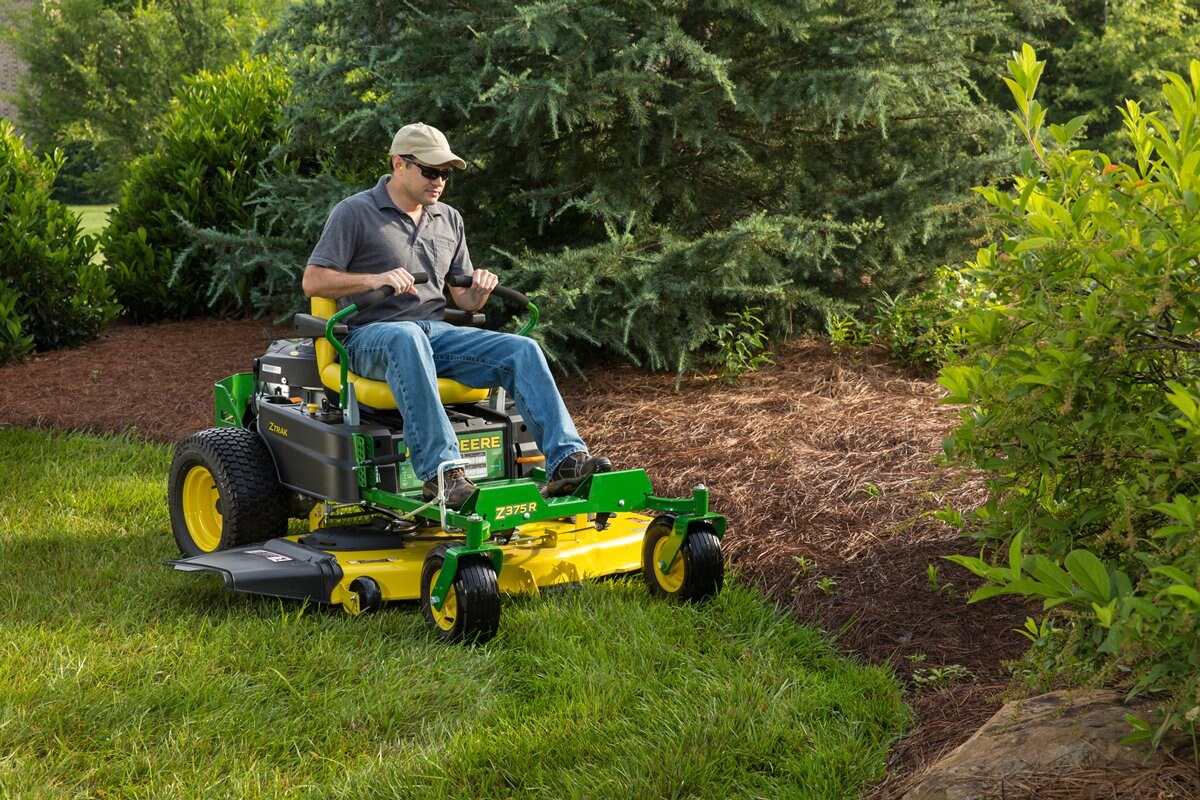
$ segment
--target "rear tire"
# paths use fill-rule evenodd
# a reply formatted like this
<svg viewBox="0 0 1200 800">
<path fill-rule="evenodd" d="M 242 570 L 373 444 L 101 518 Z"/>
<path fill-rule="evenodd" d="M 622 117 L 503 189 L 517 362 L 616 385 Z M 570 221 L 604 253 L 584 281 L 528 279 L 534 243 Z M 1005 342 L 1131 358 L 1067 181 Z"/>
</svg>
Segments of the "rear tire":
<svg viewBox="0 0 1200 800">
<path fill-rule="evenodd" d="M 492 639 L 499 630 L 500 600 L 496 573 L 488 559 L 478 555 L 466 556 L 458 560 L 456 576 L 441 611 L 434 608 L 431 599 L 432 589 L 440 574 L 449 545 L 444 544 L 433 548 L 425 558 L 421 579 L 421 605 L 426 621 L 443 641 L 455 643 L 482 644 Z"/>
<path fill-rule="evenodd" d="M 724 560 L 719 539 L 711 527 L 704 523 L 694 525 L 687 535 L 676 559 L 669 571 L 663 572 L 659 563 L 662 550 L 673 529 L 674 519 L 665 516 L 656 518 L 647 529 L 643 546 L 643 574 L 651 594 L 682 602 L 696 602 L 703 601 L 717 594 L 723 586 Z"/>
<path fill-rule="evenodd" d="M 286 534 L 288 519 L 288 503 L 270 455 L 256 432 L 240 428 L 210 428 L 192 435 L 178 444 L 170 469 L 168 490 L 171 523 L 175 539 L 182 554 L 190 557 L 263 541 Z"/>
</svg>

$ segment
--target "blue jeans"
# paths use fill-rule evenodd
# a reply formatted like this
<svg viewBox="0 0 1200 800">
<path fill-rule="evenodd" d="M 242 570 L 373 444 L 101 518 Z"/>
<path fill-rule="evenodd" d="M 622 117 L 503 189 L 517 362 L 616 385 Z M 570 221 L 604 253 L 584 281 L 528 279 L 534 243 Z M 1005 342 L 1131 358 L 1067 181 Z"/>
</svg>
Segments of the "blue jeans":
<svg viewBox="0 0 1200 800">
<path fill-rule="evenodd" d="M 424 482 L 435 478 L 440 462 L 460 458 L 457 439 L 439 398 L 436 379 L 442 376 L 476 388 L 502 387 L 512 398 L 546 460 L 547 475 L 552 475 L 562 461 L 573 453 L 587 450 L 562 400 L 541 349 L 531 338 L 481 329 L 455 326 L 441 321 L 375 322 L 352 330 L 345 341 L 352 372 L 388 383 L 404 421 L 404 436 L 416 475 Z"/>
</svg>

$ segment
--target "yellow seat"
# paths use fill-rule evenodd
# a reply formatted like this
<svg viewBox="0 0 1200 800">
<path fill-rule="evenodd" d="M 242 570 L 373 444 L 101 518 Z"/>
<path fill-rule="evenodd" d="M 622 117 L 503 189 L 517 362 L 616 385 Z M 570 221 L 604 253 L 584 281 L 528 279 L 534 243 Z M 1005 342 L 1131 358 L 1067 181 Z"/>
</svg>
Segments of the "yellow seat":
<svg viewBox="0 0 1200 800">
<path fill-rule="evenodd" d="M 397 404 L 386 382 L 363 377 L 348 371 L 347 380 L 354 385 L 356 397 L 360 403 L 372 408 L 382 410 L 397 408 Z M 329 341 L 322 337 L 315 337 L 314 341 L 319 372 L 323 385 L 334 392 L 341 392 L 341 369 L 337 359 L 337 352 Z M 438 378 L 438 385 L 441 402 L 446 405 L 477 402 L 487 399 L 489 390 L 472 388 L 451 379 Z M 338 310 L 335 299 L 311 297 L 311 315 L 328 320 Z"/>
</svg>

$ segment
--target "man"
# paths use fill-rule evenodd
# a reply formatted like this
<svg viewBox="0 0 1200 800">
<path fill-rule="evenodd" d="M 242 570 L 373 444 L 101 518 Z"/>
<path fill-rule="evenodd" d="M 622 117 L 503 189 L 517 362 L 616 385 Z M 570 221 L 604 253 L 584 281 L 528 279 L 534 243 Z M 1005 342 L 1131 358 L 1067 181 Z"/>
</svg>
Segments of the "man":
<svg viewBox="0 0 1200 800">
<path fill-rule="evenodd" d="M 342 200 L 332 211 L 303 274 L 305 295 L 338 298 L 385 286 L 394 287 L 394 296 L 350 318 L 351 328 L 345 342 L 353 372 L 388 383 L 404 420 L 404 433 L 416 475 L 424 482 L 424 498 L 436 497 L 438 465 L 460 457 L 456 437 L 439 399 L 436 378 L 446 377 L 474 387 L 501 386 L 512 396 L 546 461 L 549 494 L 568 494 L 588 475 L 611 470 L 609 459 L 590 456 L 566 409 L 539 346 L 529 338 L 480 329 L 456 327 L 441 320 L 447 303 L 444 293 L 447 274 L 471 276 L 469 287 L 449 287 L 457 307 L 470 313 L 482 309 L 499 280 L 494 273 L 472 267 L 460 213 L 439 201 L 453 168 L 465 169 L 465 161 L 453 153 L 443 132 L 419 122 L 398 129 L 389 152 L 390 174 L 382 176 L 375 187 Z M 446 504 L 457 509 L 476 489 L 461 468 L 445 471 Z M 413 275 L 428 274 L 428 283 L 415 285 Z"/>
</svg>

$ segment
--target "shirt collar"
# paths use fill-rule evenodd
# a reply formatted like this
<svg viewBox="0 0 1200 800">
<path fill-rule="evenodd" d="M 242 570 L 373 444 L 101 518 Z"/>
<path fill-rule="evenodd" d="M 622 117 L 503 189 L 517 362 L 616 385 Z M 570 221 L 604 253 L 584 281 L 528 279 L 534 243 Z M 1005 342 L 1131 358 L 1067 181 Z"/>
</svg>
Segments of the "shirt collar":
<svg viewBox="0 0 1200 800">
<path fill-rule="evenodd" d="M 381 176 L 374 188 L 370 191 L 372 199 L 378 208 L 382 210 L 388 208 L 400 211 L 393 202 L 387 190 L 387 185 L 392 175 L 385 174 Z M 430 206 L 425 206 L 425 213 L 435 216 L 441 216 L 442 212 L 442 205 L 440 201 Z"/>
</svg>

